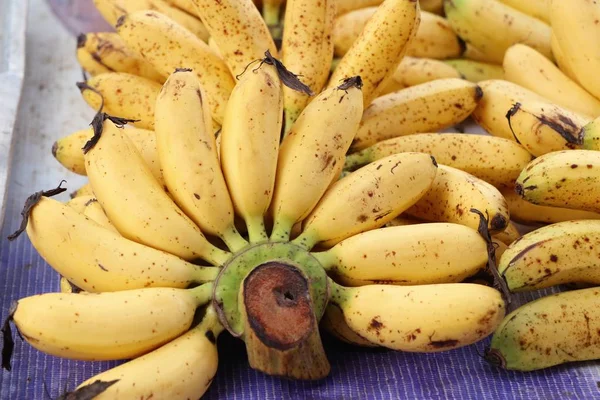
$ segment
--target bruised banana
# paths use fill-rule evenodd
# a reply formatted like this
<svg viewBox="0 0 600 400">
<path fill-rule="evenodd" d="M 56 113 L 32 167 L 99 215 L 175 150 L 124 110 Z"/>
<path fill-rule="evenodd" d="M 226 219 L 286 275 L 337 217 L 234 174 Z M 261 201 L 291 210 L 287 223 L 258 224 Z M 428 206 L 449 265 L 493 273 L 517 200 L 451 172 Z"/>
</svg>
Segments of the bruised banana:
<svg viewBox="0 0 600 400">
<path fill-rule="evenodd" d="M 393 79 L 389 81 L 388 85 L 382 88 L 380 95 L 384 95 L 409 87 L 414 86 L 439 79 L 457 78 L 461 78 L 460 74 L 457 70 L 441 61 L 433 59 L 421 58 L 416 58 L 405 56 L 394 72 Z"/>
<path fill-rule="evenodd" d="M 457 70 L 461 75 L 461 76 L 470 81 L 476 83 L 486 80 L 495 79 L 504 79 L 504 72 L 502 66 L 484 62 L 465 59 L 452 59 L 443 61 Z"/>
</svg>

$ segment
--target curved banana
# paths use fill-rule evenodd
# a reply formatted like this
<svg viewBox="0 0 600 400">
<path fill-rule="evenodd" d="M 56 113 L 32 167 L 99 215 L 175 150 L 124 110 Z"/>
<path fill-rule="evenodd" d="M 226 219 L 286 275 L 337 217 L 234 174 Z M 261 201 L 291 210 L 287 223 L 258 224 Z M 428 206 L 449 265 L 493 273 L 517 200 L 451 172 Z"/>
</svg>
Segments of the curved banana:
<svg viewBox="0 0 600 400">
<path fill-rule="evenodd" d="M 483 285 L 463 283 L 439 284 L 414 286 L 372 285 L 353 288 L 344 288 L 331 282 L 332 294 L 330 301 L 340 308 L 350 329 L 367 340 L 378 345 L 396 350 L 415 352 L 433 352 L 449 350 L 474 343 L 490 335 L 500 323 L 505 313 L 505 305 L 500 293 L 494 289 Z"/>
<path fill-rule="evenodd" d="M 600 212 L 600 152 L 589 150 L 567 150 L 546 154 L 532 161 L 521 173 L 516 184 L 516 191 L 524 199 L 534 204 L 557 207 L 562 207 L 596 212 Z"/>
<path fill-rule="evenodd" d="M 89 201 L 87 202 L 83 211 L 83 214 L 93 221 L 105 228 L 116 234 L 120 234 L 113 224 L 111 223 L 99 202 L 93 197 L 93 201 Z"/>
<path fill-rule="evenodd" d="M 38 204 L 32 209 L 27 228 L 27 233 L 34 247 L 51 267 L 78 287 L 89 292 L 108 292 L 151 287 L 165 287 L 184 288 L 191 284 L 216 279 L 219 269 L 211 267 L 199 267 L 184 261 L 177 257 L 131 241 L 106 229 L 67 205 L 48 198 L 42 198 Z"/>
<path fill-rule="evenodd" d="M 330 66 L 333 56 L 333 47 L 332 34 L 336 4 L 335 0 L 323 0 L 316 2 L 312 0 L 287 0 L 281 49 L 281 60 L 288 69 L 301 77 L 303 83 L 309 86 L 314 93 L 320 93 L 325 85 L 330 73 Z M 284 86 L 283 90 L 285 117 L 285 132 L 289 132 L 293 124 L 311 99 L 303 93 Z"/>
<path fill-rule="evenodd" d="M 94 201 L 96 200 L 94 196 L 92 195 L 82 195 L 84 196 L 80 196 L 73 198 L 67 202 L 66 203 L 67 205 L 79 213 L 83 214 L 85 210 L 89 203 Z"/>
<path fill-rule="evenodd" d="M 514 0 L 499 0 L 499 1 L 526 14 L 536 18 L 550 25 L 550 5 L 552 0 L 530 0 L 526 1 Z"/>
<path fill-rule="evenodd" d="M 417 1 L 411 0 L 386 0 L 378 8 L 352 46 L 340 61 L 330 78 L 328 88 L 337 87 L 344 79 L 359 75 L 363 81 L 363 95 L 365 107 L 378 95 L 378 88 L 385 87 L 403 57 L 410 42 L 416 33 L 420 22 L 420 9 Z"/>
<path fill-rule="evenodd" d="M 470 81 L 476 83 L 486 80 L 495 79 L 504 79 L 504 74 L 503 67 L 499 65 L 466 59 L 452 59 L 443 61 L 457 70 L 461 75 L 461 76 Z"/>
<path fill-rule="evenodd" d="M 493 136 L 450 133 L 424 133 L 398 137 L 382 141 L 356 153 L 348 155 L 346 159 L 345 169 L 351 170 L 395 153 L 408 152 L 419 152 L 431 154 L 438 163 L 462 170 L 498 187 L 507 186 L 512 186 L 523 169 L 532 159 L 531 155 L 525 148 L 513 141 Z"/>
<path fill-rule="evenodd" d="M 522 237 L 522 236 L 515 224 L 511 220 L 509 222 L 504 230 L 500 232 L 493 235 L 492 238 L 496 239 L 503 242 L 504 244 L 509 245 L 517 240 Z"/>
<path fill-rule="evenodd" d="M 378 6 L 374 6 L 357 9 L 339 16 L 335 18 L 332 33 L 332 39 L 334 46 L 334 53 L 336 57 L 341 57 L 346 54 L 356 40 L 364 29 L 365 26 L 378 9 Z"/>
<path fill-rule="evenodd" d="M 505 79 L 528 89 L 550 100 L 558 105 L 586 116 L 596 117 L 600 115 L 600 101 L 594 97 L 567 76 L 548 59 L 534 49 L 522 44 L 516 44 L 508 49 L 505 55 L 503 63 Z"/>
<path fill-rule="evenodd" d="M 336 305 L 332 303 L 329 303 L 326 308 L 324 313 L 320 321 L 320 326 L 334 337 L 346 343 L 366 347 L 377 347 L 377 345 L 365 339 L 350 329 L 344 318 L 344 316 L 340 308 Z"/>
<path fill-rule="evenodd" d="M 209 283 L 190 290 L 171 288 L 149 288 L 103 293 L 49 293 L 28 297 L 18 300 L 13 318 L 14 323 L 27 342 L 42 352 L 60 357 L 81 360 L 114 360 L 134 358 L 146 353 L 174 339 L 186 331 L 191 326 L 196 308 L 210 301 L 213 284 Z"/>
<path fill-rule="evenodd" d="M 488 260 L 487 244 L 477 231 L 461 225 L 445 223 L 424 223 L 414 225 L 389 227 L 361 233 L 342 241 L 327 251 L 312 253 L 335 281 L 347 286 L 359 286 L 376 283 L 412 285 L 459 282 L 485 267 Z M 470 254 L 467 259 L 463 254 Z"/>
<path fill-rule="evenodd" d="M 339 164 L 343 164 L 345 156 L 359 124 L 363 108 L 363 100 L 359 77 L 353 85 L 347 88 L 343 85 L 337 88 L 323 90 L 303 111 L 282 143 L 279 153 L 274 191 L 270 213 L 273 217 L 274 226 L 271 238 L 275 240 L 288 240 L 293 225 L 308 216 L 330 185 L 333 179 L 339 175 Z M 321 158 L 315 158 L 315 154 L 322 154 Z M 341 114 L 347 117 L 340 119 Z M 320 149 L 325 146 L 326 152 Z"/>
<path fill-rule="evenodd" d="M 139 128 L 152 130 L 154 126 L 154 111 L 156 98 L 161 88 L 160 84 L 154 81 L 131 74 L 116 72 L 110 72 L 91 77 L 86 82 L 78 83 L 79 88 L 84 99 L 94 110 L 99 110 L 103 104 L 103 111 L 111 115 L 133 120 L 132 125 Z"/>
<path fill-rule="evenodd" d="M 410 208 L 405 211 L 406 214 L 426 221 L 439 222 L 449 222 L 461 224 L 477 230 L 481 217 L 469 210 L 477 209 L 489 218 L 488 227 L 493 234 L 504 230 L 509 222 L 509 213 L 507 204 L 499 191 L 492 185 L 472 175 L 457 169 L 440 164 L 436 176 L 430 189 Z"/>
<path fill-rule="evenodd" d="M 201 323 L 182 336 L 143 356 L 99 374 L 82 383 L 79 388 L 83 387 L 97 381 L 110 382 L 117 381 L 105 391 L 93 398 L 96 400 L 119 400 L 156 398 L 157 399 L 200 399 L 210 385 L 216 373 L 218 364 L 218 356 L 216 344 L 217 337 L 223 329 L 214 310 L 209 307 Z"/>
<path fill-rule="evenodd" d="M 479 86 L 464 80 L 463 79 L 442 79 L 407 88 L 375 99 L 371 105 L 366 108 L 358 131 L 352 144 L 351 151 L 358 151 L 383 140 L 416 133 L 437 131 L 461 122 L 470 115 L 482 97 L 482 92 Z"/>
<path fill-rule="evenodd" d="M 225 61 L 232 75 L 236 76 L 241 74 L 250 63 L 257 60 L 262 60 L 266 51 L 269 50 L 274 57 L 278 53 L 268 28 L 260 13 L 251 0 L 192 0 L 196 7 L 197 14 L 206 25 L 207 30 L 218 46 Z"/>
<path fill-rule="evenodd" d="M 212 263 L 220 264 L 228 258 L 229 253 L 222 251 L 209 243 L 195 224 L 176 206 L 150 172 L 133 143 L 122 129 L 117 128 L 110 120 L 106 120 L 98 130 L 99 137 L 91 149 L 85 154 L 86 169 L 95 195 L 111 221 L 123 236 L 149 246 L 172 253 L 185 259 L 202 258 Z"/>
<path fill-rule="evenodd" d="M 536 18 L 532 17 L 495 0 L 446 0 L 444 4 L 446 16 L 450 24 L 458 35 L 464 40 L 482 51 L 496 62 L 501 63 L 506 50 L 515 43 L 524 43 L 538 50 L 548 58 L 552 59 L 551 43 L 551 29 L 549 25 Z"/>
<path fill-rule="evenodd" d="M 561 49 L 555 34 L 552 32 L 551 41 L 551 46 L 554 58 L 560 70 L 567 76 L 572 80 L 578 84 L 578 81 L 576 76 L 564 53 Z"/>
<path fill-rule="evenodd" d="M 437 172 L 437 165 L 430 155 L 422 153 L 399 153 L 369 164 L 340 180 L 325 193 L 316 207 L 303 223 L 303 231 L 293 242 L 303 247 L 312 248 L 317 242 L 324 242 L 323 246 L 332 246 L 345 239 L 358 233 L 383 226 L 417 202 L 431 187 Z"/>
<path fill-rule="evenodd" d="M 405 56 L 394 72 L 392 80 L 388 82 L 387 86 L 382 88 L 380 95 L 384 95 L 409 87 L 440 79 L 461 78 L 460 74 L 457 70 L 441 61 L 433 59 L 421 58 L 416 58 Z"/>
<path fill-rule="evenodd" d="M 218 123 L 222 123 L 225 106 L 235 83 L 224 61 L 212 51 L 208 45 L 175 23 L 159 13 L 142 11 L 131 13 L 119 20 L 117 31 L 130 48 L 140 54 L 151 64 L 166 77 L 170 76 L 177 68 L 188 68 L 193 70 L 207 95 L 207 101 L 210 106 L 212 116 Z"/>
<path fill-rule="evenodd" d="M 221 165 L 236 212 L 243 218 L 246 223 L 250 239 L 253 243 L 267 239 L 264 220 L 273 196 L 282 122 L 283 98 L 282 85 L 274 66 L 263 64 L 259 69 L 247 71 L 233 90 L 227 106 L 221 134 Z"/>
</svg>

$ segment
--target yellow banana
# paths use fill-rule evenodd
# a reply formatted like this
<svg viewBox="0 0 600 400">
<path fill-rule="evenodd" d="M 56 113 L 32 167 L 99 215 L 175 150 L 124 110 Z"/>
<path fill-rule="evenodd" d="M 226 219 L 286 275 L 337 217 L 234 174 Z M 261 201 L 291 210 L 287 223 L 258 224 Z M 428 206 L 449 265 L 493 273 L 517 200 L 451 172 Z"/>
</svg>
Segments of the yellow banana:
<svg viewBox="0 0 600 400">
<path fill-rule="evenodd" d="M 116 234 L 120 235 L 118 231 L 110 221 L 99 203 L 94 197 L 92 201 L 88 201 L 83 212 L 83 214 L 93 221 Z"/>
<path fill-rule="evenodd" d="M 383 226 L 417 202 L 430 188 L 436 175 L 437 165 L 430 155 L 422 153 L 399 153 L 369 164 L 340 180 L 329 189 L 303 224 L 303 233 L 292 242 L 310 249 L 318 242 L 324 242 L 323 246 L 332 246 L 345 239 L 358 233 Z"/>
<path fill-rule="evenodd" d="M 517 44 L 507 50 L 503 63 L 505 79 L 528 89 L 550 100 L 560 106 L 569 109 L 586 116 L 600 116 L 600 102 L 561 71 L 549 60 L 537 51 L 525 45 Z"/>
<path fill-rule="evenodd" d="M 79 293 L 81 290 L 77 288 L 72 284 L 64 277 L 60 276 L 60 283 L 59 285 L 61 294 L 62 293 Z"/>
<path fill-rule="evenodd" d="M 103 111 L 111 115 L 133 120 L 132 125 L 145 129 L 154 129 L 154 111 L 156 98 L 162 85 L 154 81 L 131 74 L 114 72 L 100 74 L 90 78 L 85 82 L 77 83 L 84 100 L 94 109 L 98 111 L 103 104 Z"/>
<path fill-rule="evenodd" d="M 329 303 L 326 308 L 323 316 L 320 321 L 320 326 L 325 330 L 336 338 L 346 343 L 356 345 L 367 347 L 377 347 L 377 345 L 365 339 L 350 329 L 345 320 L 341 309 L 336 305 L 332 303 Z"/>
<path fill-rule="evenodd" d="M 94 201 L 95 197 L 92 195 L 82 195 L 84 196 L 80 196 L 73 198 L 66 203 L 67 205 L 79 213 L 83 214 L 89 202 Z"/>
<path fill-rule="evenodd" d="M 350 149 L 356 151 L 363 149 L 380 141 L 400 136 L 424 132 L 430 132 L 440 130 L 461 122 L 470 115 L 483 95 L 479 86 L 463 79 L 442 79 L 411 87 L 377 98 L 365 111 L 358 131 Z"/>
<path fill-rule="evenodd" d="M 342 57 L 352 46 L 352 45 L 360 35 L 368 21 L 374 15 L 378 8 L 378 6 L 361 8 L 339 16 L 335 18 L 332 33 L 332 39 L 334 46 L 334 53 L 336 57 Z"/>
<path fill-rule="evenodd" d="M 131 241 L 104 228 L 65 204 L 48 198 L 42 198 L 38 204 L 32 209 L 27 227 L 27 233 L 33 245 L 42 257 L 58 272 L 79 288 L 89 292 L 107 292 L 152 287 L 168 287 L 183 288 L 193 283 L 214 280 L 219 270 L 212 267 L 198 267 L 174 256 Z"/>
<path fill-rule="evenodd" d="M 82 186 L 78 189 L 74 191 L 70 194 L 71 199 L 81 196 L 91 195 L 93 196 L 94 195 L 93 190 L 90 183 L 88 182 Z"/>
<path fill-rule="evenodd" d="M 470 43 L 466 42 L 464 51 L 462 54 L 462 58 L 474 61 L 482 62 L 496 65 L 501 64 L 501 61 L 497 61 L 497 59 L 492 55 L 488 54 L 482 50 L 477 48 Z"/>
<path fill-rule="evenodd" d="M 415 225 L 424 223 L 424 221 L 408 216 L 404 215 L 400 215 L 387 223 L 384 227 L 404 226 Z"/>
<path fill-rule="evenodd" d="M 341 15 L 351 11 L 368 7 L 380 5 L 384 0 L 337 0 L 337 15 Z M 425 11 L 441 15 L 443 12 L 443 0 L 419 0 L 419 4 L 421 9 Z"/>
<path fill-rule="evenodd" d="M 440 79 L 457 78 L 461 78 L 460 74 L 457 70 L 441 61 L 433 59 L 421 58 L 416 58 L 405 56 L 394 72 L 393 76 L 393 80 L 389 81 L 387 86 L 382 88 L 380 95 L 385 95 L 405 88 Z"/>
<path fill-rule="evenodd" d="M 551 41 L 551 46 L 554 58 L 560 70 L 572 80 L 578 84 L 578 80 L 572 68 L 569 64 L 566 58 L 564 53 L 561 49 L 555 34 L 552 32 Z"/>
<path fill-rule="evenodd" d="M 353 80 L 354 84 L 348 86 L 344 84 L 337 88 L 324 90 L 303 111 L 282 143 L 279 153 L 274 192 L 271 207 L 274 222 L 274 226 L 271 238 L 275 240 L 288 240 L 293 225 L 302 220 L 311 212 L 330 185 L 333 179 L 339 175 L 339 165 L 344 163 L 345 156 L 359 124 L 363 108 L 363 100 L 360 88 L 360 78 Z M 315 154 L 320 154 L 319 158 L 315 158 Z"/>
<path fill-rule="evenodd" d="M 461 75 L 461 76 L 470 81 L 476 83 L 486 80 L 495 79 L 504 79 L 504 74 L 502 66 L 483 62 L 466 59 L 453 59 L 443 61 L 457 70 Z"/>
<path fill-rule="evenodd" d="M 165 3 L 166 2 L 172 6 L 186 12 L 187 13 L 193 16 L 196 15 L 196 8 L 194 4 L 191 0 L 165 0 Z"/>
<path fill-rule="evenodd" d="M 522 236 L 515 224 L 511 220 L 509 222 L 504 230 L 500 232 L 493 235 L 493 238 L 502 241 L 504 244 L 509 245 L 516 241 Z"/>
<path fill-rule="evenodd" d="M 347 286 L 359 286 L 376 283 L 412 285 L 459 282 L 485 267 L 488 260 L 487 244 L 477 231 L 461 225 L 445 223 L 424 223 L 415 225 L 391 227 L 373 230 L 356 235 L 342 241 L 329 250 L 312 254 L 336 281 Z M 463 254 L 469 254 L 468 260 Z"/>
<path fill-rule="evenodd" d="M 418 0 L 421 8 L 424 11 L 440 15 L 443 15 L 444 12 L 443 7 L 443 0 Z"/>
<path fill-rule="evenodd" d="M 378 88 L 386 86 L 405 53 L 410 42 L 416 33 L 420 22 L 420 9 L 417 1 L 411 0 L 386 0 L 378 8 L 352 46 L 340 61 L 330 78 L 328 88 L 332 88 L 340 84 L 343 79 L 360 75 L 363 81 L 363 95 L 365 107 L 378 95 Z"/>
<path fill-rule="evenodd" d="M 507 204 L 499 191 L 492 185 L 472 175 L 457 169 L 440 164 L 435 179 L 428 192 L 423 195 L 412 207 L 406 210 L 406 214 L 426 221 L 439 222 L 449 222 L 461 224 L 477 230 L 481 217 L 469 210 L 477 209 L 489 218 L 488 227 L 492 233 L 503 231 L 509 222 L 509 213 Z"/>
<path fill-rule="evenodd" d="M 207 100 L 211 110 L 212 116 L 218 123 L 222 122 L 226 102 L 235 83 L 224 61 L 211 50 L 208 45 L 172 21 L 158 13 L 154 12 L 141 11 L 132 13 L 119 20 L 117 31 L 130 48 L 140 54 L 151 64 L 166 77 L 172 73 L 178 68 L 188 68 L 193 70 L 207 95 Z"/>
<path fill-rule="evenodd" d="M 484 135 L 476 135 L 449 133 L 424 133 L 398 137 L 379 142 L 356 153 L 347 156 L 345 168 L 351 170 L 395 153 L 408 152 L 419 152 L 431 154 L 438 163 L 453 167 L 469 173 L 497 187 L 512 186 L 523 169 L 533 158 L 528 151 L 516 142 L 501 138 Z"/>
<path fill-rule="evenodd" d="M 278 53 L 267 26 L 260 13 L 251 0 L 192 0 L 197 9 L 197 14 L 206 25 L 209 33 L 218 46 L 230 71 L 233 76 L 240 75 L 250 63 L 263 58 L 268 49 L 274 57 Z"/>
<path fill-rule="evenodd" d="M 283 99 L 282 85 L 274 66 L 263 64 L 260 68 L 248 71 L 241 77 L 229 100 L 221 133 L 221 165 L 236 212 L 245 220 L 251 243 L 268 239 L 265 229 L 264 217 L 270 205 L 274 189 L 282 121 Z"/>
<path fill-rule="evenodd" d="M 526 14 L 536 18 L 550 25 L 550 5 L 552 0 L 529 0 L 525 1 L 515 0 L 498 0 L 505 4 Z"/>
<path fill-rule="evenodd" d="M 482 51 L 496 62 L 501 63 L 506 50 L 515 43 L 524 43 L 534 48 L 550 59 L 552 58 L 551 43 L 551 29 L 549 25 L 536 18 L 532 17 L 495 0 L 447 0 L 444 4 L 447 19 L 457 34 L 464 40 Z"/>
<path fill-rule="evenodd" d="M 499 292 L 492 288 L 477 284 L 459 283 L 413 286 L 371 285 L 353 288 L 344 288 L 332 283 L 332 296 L 330 301 L 340 308 L 350 329 L 362 337 L 378 345 L 396 350 L 415 352 L 434 352 L 448 350 L 472 344 L 490 335 L 500 323 L 505 313 L 505 305 Z"/>
</svg>

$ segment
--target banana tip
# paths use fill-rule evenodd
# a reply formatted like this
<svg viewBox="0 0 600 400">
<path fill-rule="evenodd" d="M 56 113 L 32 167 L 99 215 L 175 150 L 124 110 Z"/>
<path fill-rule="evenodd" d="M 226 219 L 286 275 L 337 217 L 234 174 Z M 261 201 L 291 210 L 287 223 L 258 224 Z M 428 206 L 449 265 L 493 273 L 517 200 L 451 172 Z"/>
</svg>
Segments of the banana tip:
<svg viewBox="0 0 600 400">
<path fill-rule="evenodd" d="M 58 147 L 58 142 L 54 142 L 52 146 L 52 151 L 51 149 L 53 157 L 55 157 L 56 159 Z"/>
<path fill-rule="evenodd" d="M 494 366 L 500 368 L 505 368 L 506 366 L 506 361 L 502 354 L 497 350 L 495 349 L 488 348 L 485 350 L 484 357 L 485 361 Z"/>
<path fill-rule="evenodd" d="M 478 101 L 484 96 L 484 93 L 482 88 L 478 85 L 476 85 L 475 90 L 475 100 Z"/>
<path fill-rule="evenodd" d="M 492 230 L 496 230 L 500 231 L 505 230 L 508 224 L 508 221 L 505 216 L 500 214 L 496 214 L 491 220 L 490 222 L 490 226 Z"/>
<path fill-rule="evenodd" d="M 126 15 L 121 15 L 117 20 L 116 25 L 115 23 L 115 28 L 117 28 L 117 29 L 122 26 L 125 22 L 126 18 Z"/>
<path fill-rule="evenodd" d="M 87 39 L 87 35 L 83 33 L 82 33 L 77 36 L 77 48 L 81 48 L 85 46 Z"/>
<path fill-rule="evenodd" d="M 521 197 L 525 196 L 524 195 L 524 191 L 523 187 L 520 183 L 516 183 L 515 186 L 515 192 Z"/>
</svg>

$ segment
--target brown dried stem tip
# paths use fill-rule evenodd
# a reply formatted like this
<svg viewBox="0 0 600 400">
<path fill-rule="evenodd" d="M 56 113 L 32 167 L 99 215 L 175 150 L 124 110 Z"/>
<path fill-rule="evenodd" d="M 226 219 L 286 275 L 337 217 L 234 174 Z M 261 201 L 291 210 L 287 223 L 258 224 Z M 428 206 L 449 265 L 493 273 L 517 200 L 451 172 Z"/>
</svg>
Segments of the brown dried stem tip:
<svg viewBox="0 0 600 400">
<path fill-rule="evenodd" d="M 127 119 L 118 117 L 111 116 L 105 113 L 98 112 L 94 117 L 90 125 L 92 126 L 94 134 L 85 144 L 82 149 L 85 154 L 93 148 L 97 143 L 101 137 L 103 130 L 103 125 L 104 121 L 108 119 L 114 123 L 117 127 L 122 128 L 125 124 L 133 122 L 137 122 L 138 120 Z"/>
<path fill-rule="evenodd" d="M 5 320 L 1 329 L 0 330 L 2 334 L 3 338 L 2 356 L 1 359 L 2 368 L 8 371 L 11 371 L 11 361 L 14 349 L 14 341 L 12 337 L 12 333 L 10 325 L 17 308 L 17 302 L 13 302 L 9 310 L 9 314 Z"/>
<path fill-rule="evenodd" d="M 360 76 L 355 76 L 353 77 L 345 78 L 342 83 L 336 88 L 339 90 L 343 90 L 345 91 L 353 87 L 360 89 L 362 88 L 363 84 L 362 80 Z"/>
<path fill-rule="evenodd" d="M 118 380 L 107 381 L 103 381 L 97 380 L 74 391 L 65 393 L 58 397 L 57 400 L 92 400 L 105 391 L 111 386 L 120 381 Z"/>
<path fill-rule="evenodd" d="M 265 53 L 265 58 L 261 62 L 261 64 L 264 63 L 275 66 L 279 77 L 284 85 L 294 90 L 299 92 L 304 93 L 309 96 L 313 96 L 314 94 L 309 86 L 300 81 L 297 75 L 287 69 L 281 61 L 277 59 L 267 50 Z"/>
</svg>

